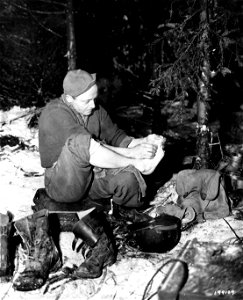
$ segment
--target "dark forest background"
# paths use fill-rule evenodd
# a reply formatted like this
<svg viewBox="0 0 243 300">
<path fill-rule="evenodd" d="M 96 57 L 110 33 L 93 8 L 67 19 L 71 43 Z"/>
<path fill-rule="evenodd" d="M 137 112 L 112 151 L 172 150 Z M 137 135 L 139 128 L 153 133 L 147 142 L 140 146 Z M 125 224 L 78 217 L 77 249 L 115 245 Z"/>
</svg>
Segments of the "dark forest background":
<svg viewBox="0 0 243 300">
<path fill-rule="evenodd" d="M 197 88 L 194 79 L 197 80 L 201 69 L 201 58 L 197 55 L 201 50 L 202 30 L 203 26 L 200 20 L 204 0 L 150 0 L 105 0 L 72 0 L 73 10 L 77 58 L 77 67 L 97 74 L 99 89 L 99 98 L 120 125 L 131 133 L 143 134 L 153 132 L 163 133 L 171 127 L 196 121 L 197 110 L 196 106 Z M 15 105 L 41 108 L 49 101 L 62 93 L 62 82 L 68 68 L 67 23 L 67 0 L 0 0 L 0 66 L 1 70 L 0 81 L 0 109 L 6 110 Z M 243 0 L 207 0 L 211 33 L 208 51 L 210 57 L 212 77 L 210 81 L 209 122 L 219 121 L 223 130 L 229 130 L 236 117 L 241 119 L 243 78 L 242 73 L 243 59 L 242 44 Z M 238 132 L 237 141 L 241 142 Z"/>
</svg>

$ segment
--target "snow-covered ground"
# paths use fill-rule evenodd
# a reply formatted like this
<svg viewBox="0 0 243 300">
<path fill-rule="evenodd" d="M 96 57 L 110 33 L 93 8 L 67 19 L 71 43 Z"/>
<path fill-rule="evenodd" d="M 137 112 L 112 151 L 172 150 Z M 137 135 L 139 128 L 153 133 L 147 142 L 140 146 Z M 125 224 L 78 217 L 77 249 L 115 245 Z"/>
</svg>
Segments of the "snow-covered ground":
<svg viewBox="0 0 243 300">
<path fill-rule="evenodd" d="M 171 252 L 164 254 L 153 254 L 145 256 L 138 255 L 134 255 L 129 256 L 129 251 L 126 256 L 118 255 L 118 261 L 112 266 L 107 268 L 101 278 L 90 280 L 76 280 L 68 283 L 58 282 L 59 286 L 43 295 L 44 287 L 39 290 L 28 292 L 18 292 L 13 290 L 11 286 L 11 282 L 4 283 L 0 283 L 0 295 L 1 299 L 64 299 L 91 299 L 98 300 L 102 299 L 131 300 L 141 300 L 143 295 L 144 290 L 149 280 L 159 267 L 169 258 L 176 256 L 187 240 L 196 238 L 202 241 L 208 241 L 221 242 L 234 237 L 234 235 L 225 221 L 221 219 L 196 225 L 188 231 L 182 232 L 182 236 L 178 245 Z M 43 176 L 44 170 L 41 168 L 38 150 L 38 128 L 30 129 L 27 125 L 34 109 L 22 109 L 15 107 L 7 112 L 0 112 L 0 137 L 11 135 L 19 138 L 25 146 L 24 149 L 18 145 L 12 146 L 6 145 L 0 148 L 0 212 L 10 211 L 14 216 L 14 220 L 18 219 L 32 213 L 31 207 L 33 198 L 35 193 L 38 188 L 43 187 Z M 83 260 L 80 256 L 71 250 L 72 233 L 62 233 L 60 240 L 61 247 L 66 263 L 70 264 L 74 263 L 79 264 Z M 243 230 L 242 221 L 236 220 L 232 217 L 226 218 L 239 236 L 243 237 Z M 155 279 L 150 289 L 150 294 L 157 290 L 165 273 L 161 273 Z"/>
<path fill-rule="evenodd" d="M 13 214 L 15 219 L 17 219 L 31 212 L 31 203 L 36 190 L 41 187 L 43 187 L 43 178 L 44 170 L 41 168 L 40 163 L 38 149 L 38 129 L 34 128 L 30 129 L 27 125 L 33 109 L 20 109 L 19 107 L 15 107 L 7 112 L 0 112 L 0 138 L 4 136 L 10 136 L 17 137 L 25 146 L 24 151 L 18 143 L 14 146 L 6 145 L 0 149 L 0 199 L 1 197 L 0 206 L 1 212 L 8 210 Z M 24 117 L 20 117 L 29 113 L 31 113 Z"/>
</svg>

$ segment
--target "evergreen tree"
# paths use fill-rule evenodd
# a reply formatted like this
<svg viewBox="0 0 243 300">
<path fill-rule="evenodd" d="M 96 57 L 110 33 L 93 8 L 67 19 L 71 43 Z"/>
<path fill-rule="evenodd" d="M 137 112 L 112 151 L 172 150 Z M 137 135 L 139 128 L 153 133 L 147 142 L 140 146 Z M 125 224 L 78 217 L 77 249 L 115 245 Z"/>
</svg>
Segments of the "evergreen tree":
<svg viewBox="0 0 243 300">
<path fill-rule="evenodd" d="M 232 59 L 238 62 L 238 67 L 242 66 L 242 47 L 240 53 L 239 51 L 240 44 L 242 46 L 242 40 L 239 19 L 242 15 L 236 17 L 237 11 L 234 6 L 237 1 L 231 2 L 231 6 L 229 11 L 229 1 L 197 0 L 198 1 L 177 2 L 181 9 L 171 11 L 170 19 L 159 27 L 161 31 L 153 45 L 159 49 L 160 54 L 154 67 L 154 76 L 151 82 L 151 93 L 163 99 L 170 100 L 172 103 L 179 102 L 173 112 L 174 116 L 182 122 L 188 117 L 192 118 L 191 112 L 196 112 L 197 116 L 197 144 L 196 163 L 194 167 L 198 169 L 211 167 L 209 148 L 209 138 L 210 130 L 208 121 L 213 89 L 212 79 L 219 73 L 225 76 L 235 67 L 235 63 L 232 63 Z M 188 115 L 185 107 L 192 101 L 194 103 L 197 98 L 197 110 L 190 110 Z"/>
</svg>

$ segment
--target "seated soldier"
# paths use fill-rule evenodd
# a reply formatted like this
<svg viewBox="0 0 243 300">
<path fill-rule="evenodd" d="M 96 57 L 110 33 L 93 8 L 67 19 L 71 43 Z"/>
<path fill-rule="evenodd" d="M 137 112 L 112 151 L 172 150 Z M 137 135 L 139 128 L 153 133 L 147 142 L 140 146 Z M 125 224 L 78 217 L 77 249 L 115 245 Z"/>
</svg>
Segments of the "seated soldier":
<svg viewBox="0 0 243 300">
<path fill-rule="evenodd" d="M 66 204 L 80 201 L 88 196 L 92 199 L 100 199 L 109 198 L 118 205 L 128 207 L 141 207 L 146 189 L 146 185 L 142 175 L 152 174 L 164 155 L 163 145 L 164 137 L 153 134 L 143 138 L 134 138 L 128 135 L 113 122 L 104 108 L 95 102 L 98 92 L 95 75 L 79 69 L 69 71 L 63 81 L 63 93 L 60 98 L 52 101 L 46 105 L 39 119 L 39 147 L 41 164 L 45 171 L 45 188 L 49 197 L 57 202 Z M 110 259 L 114 252 L 105 234 L 92 250 L 92 255 L 79 267 L 78 276 L 83 278 L 100 276 L 102 268 Z"/>
</svg>

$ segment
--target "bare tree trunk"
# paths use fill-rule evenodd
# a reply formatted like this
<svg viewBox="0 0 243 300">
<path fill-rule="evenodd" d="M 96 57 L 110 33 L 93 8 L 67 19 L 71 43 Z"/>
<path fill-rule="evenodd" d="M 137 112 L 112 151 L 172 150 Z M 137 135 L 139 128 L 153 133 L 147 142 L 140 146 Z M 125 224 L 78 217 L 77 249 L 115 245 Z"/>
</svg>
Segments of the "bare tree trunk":
<svg viewBox="0 0 243 300">
<path fill-rule="evenodd" d="M 153 99 L 153 110 L 152 119 L 153 117 L 152 124 L 152 133 L 158 134 L 162 134 L 164 127 L 163 129 L 161 114 L 161 109 L 160 104 L 161 100 L 159 96 L 154 94 Z M 163 65 L 162 49 L 162 45 L 163 41 L 161 41 L 158 43 L 153 44 L 151 49 L 152 55 L 152 78 L 155 79 L 159 76 L 158 73 L 157 69 L 162 63 Z"/>
<path fill-rule="evenodd" d="M 73 0 L 67 0 L 67 50 L 68 66 L 68 70 L 71 70 L 76 69 L 76 49 L 75 30 L 74 25 L 73 6 Z"/>
<path fill-rule="evenodd" d="M 196 169 L 206 168 L 210 168 L 210 151 L 209 144 L 210 134 L 208 124 L 208 114 L 209 102 L 211 99 L 211 95 L 209 86 L 210 84 L 211 71 L 210 68 L 210 49 L 209 26 L 209 0 L 202 0 L 201 25 L 203 30 L 201 37 L 201 49 L 203 56 L 201 79 L 199 83 L 200 87 L 197 102 L 198 125 L 197 140 L 197 156 L 194 167 Z"/>
</svg>

